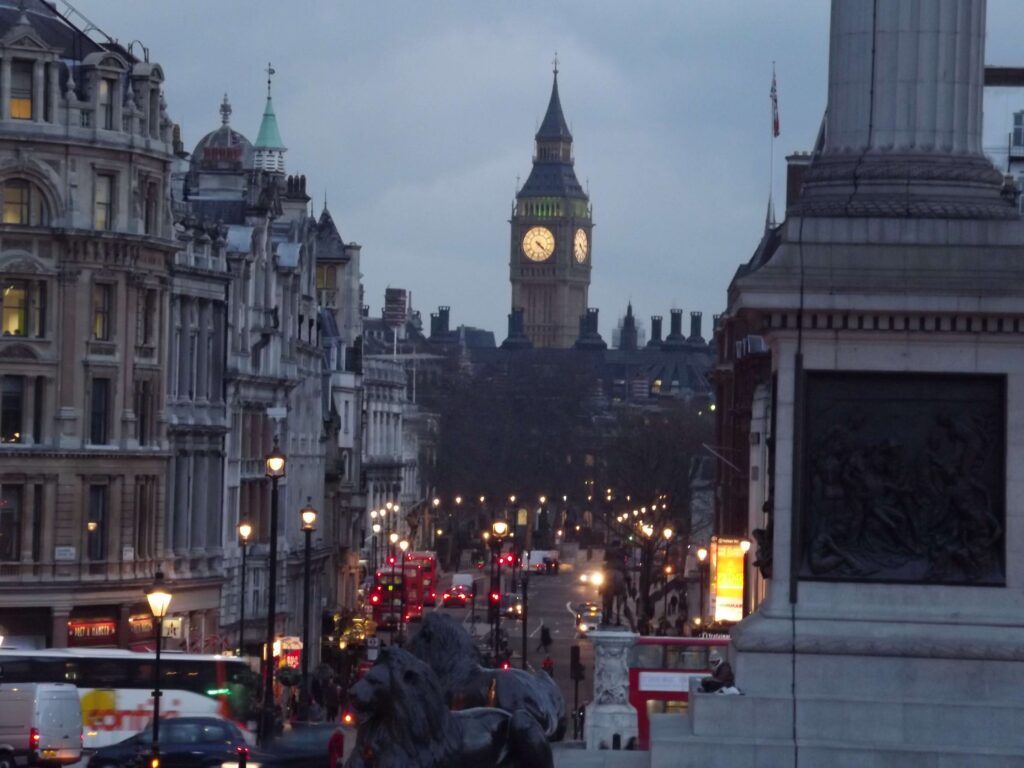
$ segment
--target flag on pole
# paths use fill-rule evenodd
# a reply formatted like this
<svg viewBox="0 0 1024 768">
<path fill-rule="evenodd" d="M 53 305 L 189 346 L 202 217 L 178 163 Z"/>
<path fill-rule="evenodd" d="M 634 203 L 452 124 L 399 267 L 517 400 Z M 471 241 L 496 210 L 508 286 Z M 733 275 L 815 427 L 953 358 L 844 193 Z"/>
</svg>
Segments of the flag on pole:
<svg viewBox="0 0 1024 768">
<path fill-rule="evenodd" d="M 778 137 L 780 134 L 780 123 L 778 105 L 778 98 L 775 71 L 773 66 L 773 75 L 770 95 L 772 111 L 772 125 L 773 137 Z"/>
</svg>

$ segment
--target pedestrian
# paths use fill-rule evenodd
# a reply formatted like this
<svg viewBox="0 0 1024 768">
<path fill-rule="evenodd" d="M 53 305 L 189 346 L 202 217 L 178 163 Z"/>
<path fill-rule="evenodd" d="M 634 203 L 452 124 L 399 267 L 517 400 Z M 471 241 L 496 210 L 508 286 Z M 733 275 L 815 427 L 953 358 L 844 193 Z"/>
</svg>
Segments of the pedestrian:
<svg viewBox="0 0 1024 768">
<path fill-rule="evenodd" d="M 673 594 L 668 603 L 668 614 L 673 616 L 676 612 L 678 607 L 678 595 Z"/>
<path fill-rule="evenodd" d="M 332 734 L 328 742 L 329 764 L 330 768 L 341 768 L 344 755 L 345 745 L 344 734 L 341 728 L 336 728 Z"/>
<path fill-rule="evenodd" d="M 327 720 L 333 722 L 337 720 L 339 714 L 340 702 L 340 688 L 336 680 L 332 677 L 324 686 L 324 701 Z"/>
<path fill-rule="evenodd" d="M 543 650 L 545 654 L 548 654 L 552 641 L 552 636 L 550 630 L 546 625 L 542 624 L 541 628 L 539 644 L 536 650 Z"/>
<path fill-rule="evenodd" d="M 554 661 L 548 654 L 544 659 L 542 663 L 542 669 L 549 674 L 549 676 L 553 677 Z"/>
</svg>

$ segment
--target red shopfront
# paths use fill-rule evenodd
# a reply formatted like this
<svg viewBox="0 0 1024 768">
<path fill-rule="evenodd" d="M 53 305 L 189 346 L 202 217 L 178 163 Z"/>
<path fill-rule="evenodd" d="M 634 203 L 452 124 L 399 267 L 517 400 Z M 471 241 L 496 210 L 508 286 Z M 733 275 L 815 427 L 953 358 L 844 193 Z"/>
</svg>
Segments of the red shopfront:
<svg viewBox="0 0 1024 768">
<path fill-rule="evenodd" d="M 638 745 L 641 750 L 649 750 L 650 726 L 650 715 L 659 713 L 676 712 L 682 713 L 688 706 L 689 681 L 691 677 L 703 677 L 710 674 L 709 655 L 714 648 L 724 657 L 729 642 L 727 638 L 641 637 L 630 651 L 629 676 L 629 700 L 638 712 Z"/>
</svg>

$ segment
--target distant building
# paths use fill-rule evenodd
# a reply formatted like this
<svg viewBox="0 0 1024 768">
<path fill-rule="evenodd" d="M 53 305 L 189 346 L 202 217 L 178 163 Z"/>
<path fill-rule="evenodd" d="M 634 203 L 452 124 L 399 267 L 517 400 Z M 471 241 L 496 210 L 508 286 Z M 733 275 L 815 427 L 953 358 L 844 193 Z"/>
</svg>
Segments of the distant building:
<svg viewBox="0 0 1024 768">
<path fill-rule="evenodd" d="M 592 212 L 588 196 L 576 178 L 572 148 L 573 139 L 562 111 L 558 90 L 556 66 L 550 100 L 545 116 L 535 136 L 536 147 L 531 173 L 516 195 L 510 223 L 510 278 L 512 287 L 511 310 L 522 309 L 524 318 L 523 332 L 534 346 L 544 348 L 569 348 L 575 343 L 579 318 L 586 313 L 592 264 Z"/>
</svg>

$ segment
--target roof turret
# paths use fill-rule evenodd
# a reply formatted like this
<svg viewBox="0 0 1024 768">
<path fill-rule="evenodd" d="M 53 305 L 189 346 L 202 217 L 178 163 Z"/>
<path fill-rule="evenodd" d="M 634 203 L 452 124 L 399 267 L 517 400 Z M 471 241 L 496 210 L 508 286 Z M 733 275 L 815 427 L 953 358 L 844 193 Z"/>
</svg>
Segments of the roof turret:
<svg viewBox="0 0 1024 768">
<path fill-rule="evenodd" d="M 268 62 L 267 73 L 267 97 L 266 104 L 257 138 L 255 144 L 255 164 L 258 169 L 282 174 L 285 172 L 284 153 L 286 149 L 281 138 L 272 102 L 271 86 L 272 82 L 271 78 L 276 72 Z"/>
</svg>

